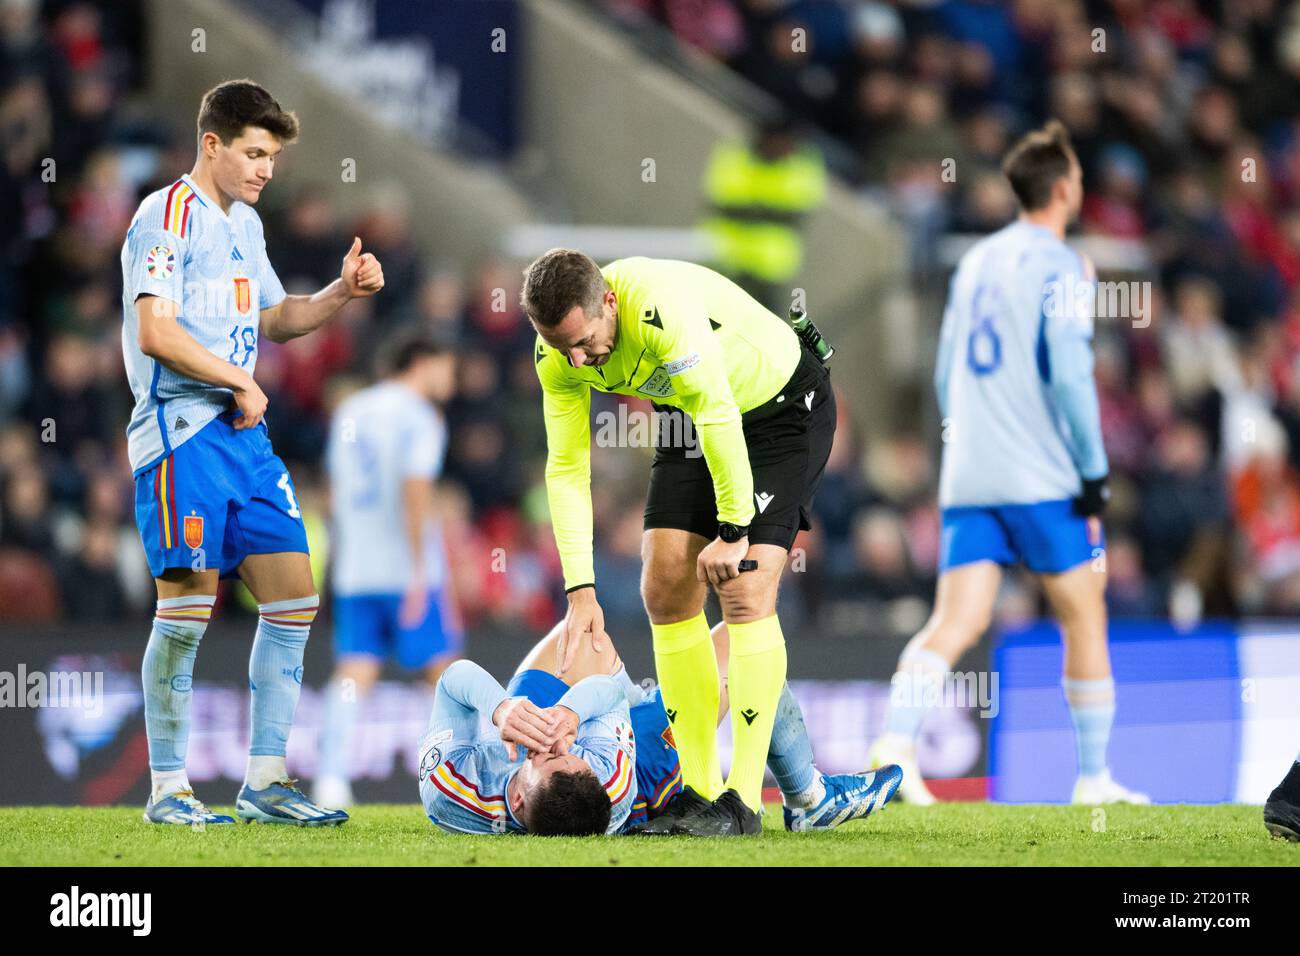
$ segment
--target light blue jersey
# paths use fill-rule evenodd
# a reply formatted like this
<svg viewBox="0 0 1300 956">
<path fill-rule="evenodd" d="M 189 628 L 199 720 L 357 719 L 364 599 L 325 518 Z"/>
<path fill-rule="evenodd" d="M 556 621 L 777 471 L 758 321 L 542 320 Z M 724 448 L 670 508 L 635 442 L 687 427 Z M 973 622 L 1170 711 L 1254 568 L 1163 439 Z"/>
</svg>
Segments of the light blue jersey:
<svg viewBox="0 0 1300 956">
<path fill-rule="evenodd" d="M 439 682 L 428 730 L 419 745 L 420 798 L 432 823 L 452 833 L 495 833 L 526 832 L 509 807 L 507 796 L 509 782 L 525 761 L 521 747 L 519 757 L 511 761 L 490 718 L 508 693 L 479 665 L 461 659 L 446 669 Z M 620 684 L 613 677 L 591 676 L 570 688 L 558 702 L 578 714 L 580 724 L 570 752 L 586 762 L 604 786 L 612 803 L 608 834 L 618 833 L 629 815 L 637 794 L 634 737 L 627 698 Z"/>
<path fill-rule="evenodd" d="M 286 295 L 267 258 L 261 220 L 249 205 L 235 201 L 227 215 L 213 199 L 202 193 L 188 175 L 145 198 L 130 225 L 121 253 L 123 318 L 122 345 L 125 365 L 135 404 L 127 432 L 131 467 L 136 475 L 154 465 L 232 405 L 232 390 L 189 379 L 144 354 L 139 346 L 136 300 L 140 295 L 154 295 L 179 303 L 178 324 L 207 350 L 253 374 L 257 356 L 260 311 L 280 304 Z"/>
<path fill-rule="evenodd" d="M 402 484 L 407 479 L 435 480 L 440 474 L 446 451 L 446 427 L 441 414 L 430 402 L 398 382 L 386 381 L 362 390 L 342 402 L 333 416 L 326 458 L 331 487 L 333 586 L 336 595 L 379 594 L 402 594 L 411 583 L 411 556 L 404 515 Z M 431 520 L 425 534 L 423 553 L 426 581 L 430 588 L 442 588 L 446 575 L 445 550 L 439 522 Z"/>
<path fill-rule="evenodd" d="M 1100 478 L 1108 472 L 1094 382 L 1091 344 L 1096 285 L 1090 266 L 1047 229 L 1019 220 L 977 243 L 963 256 L 952 280 L 940 338 L 935 378 L 941 412 L 945 419 L 939 498 L 941 507 L 1024 504 L 1071 499 L 1081 492 L 1081 478 Z"/>
</svg>

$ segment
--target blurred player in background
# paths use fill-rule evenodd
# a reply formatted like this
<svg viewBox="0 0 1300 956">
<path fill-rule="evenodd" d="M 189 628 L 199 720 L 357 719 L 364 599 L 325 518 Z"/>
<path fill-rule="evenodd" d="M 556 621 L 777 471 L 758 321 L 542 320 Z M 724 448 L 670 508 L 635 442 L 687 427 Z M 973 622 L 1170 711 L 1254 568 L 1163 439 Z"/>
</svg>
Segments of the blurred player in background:
<svg viewBox="0 0 1300 956">
<path fill-rule="evenodd" d="M 761 784 L 775 716 L 786 673 L 786 644 L 776 610 L 778 587 L 796 534 L 811 527 L 811 505 L 833 443 L 837 409 L 825 365 L 786 323 L 725 277 L 692 263 L 636 257 L 618 260 L 603 269 L 577 250 L 552 249 L 526 269 L 521 304 L 538 334 L 535 351 L 548 442 L 546 488 L 569 601 L 565 641 L 605 641 L 602 611 L 597 600 L 593 559 L 589 413 L 592 389 L 646 398 L 670 408 L 657 442 L 644 514 L 642 594 L 652 630 L 656 668 L 682 761 L 685 794 L 701 797 L 711 805 L 686 813 L 690 801 L 681 796 L 668 811 L 685 815 L 673 833 L 727 836 L 760 834 Z M 733 753 L 728 778 L 723 780 L 715 741 L 720 679 L 703 607 L 709 584 L 717 591 L 730 637 L 729 665 Z M 700 455 L 690 455 L 685 416 L 697 432 Z M 572 649 L 566 645 L 559 672 L 567 670 Z M 755 568 L 741 574 L 742 560 Z"/>
<path fill-rule="evenodd" d="M 231 817 L 212 813 L 194 796 L 185 768 L 195 657 L 214 605 L 219 578 L 237 572 L 259 603 L 259 622 L 250 657 L 251 743 L 246 778 L 235 802 L 241 819 L 301 825 L 341 824 L 348 814 L 314 805 L 288 780 L 284 755 L 301 687 L 304 650 L 318 604 L 302 519 L 288 471 L 272 450 L 264 420 L 268 400 L 253 378 L 260 333 L 279 343 L 314 331 L 354 297 L 373 295 L 384 286 L 381 265 L 355 241 L 344 258 L 340 277 L 313 296 L 286 296 L 267 257 L 261 221 L 252 207 L 272 177 L 276 155 L 297 136 L 298 122 L 265 89 L 245 79 L 219 84 L 203 96 L 198 118 L 198 154 L 192 173 L 144 199 L 131 224 L 122 251 L 124 361 L 136 403 L 126 435 L 136 488 L 137 521 L 157 588 L 157 611 L 141 669 L 152 784 L 145 820 L 180 825 L 234 823 Z"/>
<path fill-rule="evenodd" d="M 624 822 L 614 832 L 649 836 L 670 834 L 681 816 L 664 812 L 681 796 L 688 807 L 709 807 L 707 800 L 682 790 L 680 763 L 672 729 L 659 689 L 649 679 L 638 686 L 629 678 L 611 641 L 603 642 L 600 650 L 583 641 L 561 680 L 556 674 L 561 662 L 564 625 L 562 620 L 525 657 L 502 695 L 522 699 L 543 712 L 559 707 L 570 690 L 592 675 L 611 675 L 627 699 L 634 746 L 634 800 Z M 801 711 L 788 686 L 782 688 L 767 761 L 782 792 L 784 826 L 793 831 L 828 829 L 865 817 L 884 806 L 895 794 L 903 772 L 895 766 L 858 774 L 826 775 L 815 768 L 810 740 Z M 463 751 L 450 767 L 440 765 L 433 752 L 450 761 L 448 749 L 432 739 L 440 732 L 435 720 L 421 749 L 421 796 L 432 821 L 457 832 L 502 832 L 529 828 L 521 823 L 529 811 L 516 811 L 505 817 L 505 807 L 472 799 L 484 792 L 481 786 L 471 794 L 464 791 L 466 776 L 488 763 L 487 753 Z M 722 681 L 718 723 L 725 719 L 729 706 L 726 684 L 728 625 L 719 622 L 710 633 Z M 533 779 L 534 771 L 515 762 L 499 766 L 497 774 L 519 768 L 524 780 L 517 788 L 517 800 L 550 802 L 524 783 Z M 502 783 L 488 783 L 488 792 L 508 793 L 511 786 L 508 775 Z M 477 744 L 490 752 L 501 745 L 491 733 Z M 503 741 L 510 735 L 506 726 L 498 723 Z M 494 696 L 482 706 L 493 706 Z M 617 803 L 617 790 L 609 795 Z"/>
<path fill-rule="evenodd" d="M 379 676 L 385 659 L 392 656 L 403 669 L 422 671 L 431 691 L 461 644 L 460 627 L 451 604 L 445 545 L 437 513 L 436 486 L 446 454 L 447 427 L 439 407 L 454 391 L 455 354 L 425 332 L 400 334 L 386 349 L 386 378 L 342 401 L 333 417 L 326 456 L 331 491 L 333 616 L 337 665 L 327 693 L 314 798 L 333 807 L 352 804 L 348 759 L 359 706 Z"/>
<path fill-rule="evenodd" d="M 1063 125 L 1054 121 L 1023 138 L 1007 155 L 1003 167 L 1022 209 L 1019 219 L 978 243 L 963 256 L 952 279 L 934 375 L 946 433 L 940 483 L 942 530 L 939 579 L 932 616 L 902 653 L 894 680 L 886 735 L 873 747 L 873 762 L 902 764 L 906 776 L 900 793 L 907 801 L 927 805 L 934 800 L 915 767 L 914 742 L 934 691 L 955 663 L 989 629 L 1004 567 L 1021 561 L 1037 576 L 1062 627 L 1065 642 L 1064 689 L 1076 733 L 1079 775 L 1073 794 L 1074 803 L 1150 802 L 1112 780 L 1105 755 L 1116 704 L 1107 643 L 1103 541 L 1100 518 L 1108 497 L 1108 462 L 1102 439 L 1091 349 L 1096 288 L 1093 266 L 1064 243 L 1065 230 L 1077 217 L 1083 201 L 1082 172 Z"/>
</svg>

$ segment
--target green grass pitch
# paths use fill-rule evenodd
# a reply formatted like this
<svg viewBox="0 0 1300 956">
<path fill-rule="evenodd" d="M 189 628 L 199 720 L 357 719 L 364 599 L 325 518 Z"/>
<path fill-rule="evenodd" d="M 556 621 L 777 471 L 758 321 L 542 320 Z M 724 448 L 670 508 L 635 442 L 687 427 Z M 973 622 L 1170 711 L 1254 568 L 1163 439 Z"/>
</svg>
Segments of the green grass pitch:
<svg viewBox="0 0 1300 956">
<path fill-rule="evenodd" d="M 772 805 L 765 817 L 767 830 L 761 838 L 722 840 L 712 839 L 461 837 L 442 834 L 427 821 L 418 805 L 362 805 L 344 827 L 320 829 L 238 824 L 193 832 L 188 829 L 144 824 L 139 808 L 0 807 L 0 865 L 114 866 L 223 865 L 333 866 L 348 865 L 496 866 L 503 865 L 643 866 L 764 865 L 984 865 L 1093 866 L 1300 865 L 1300 845 L 1272 839 L 1263 827 L 1260 807 L 1236 805 L 1201 806 L 1109 807 L 1103 813 L 1089 808 L 962 803 L 923 808 L 895 805 L 870 818 L 827 832 L 792 834 L 781 829 L 780 806 Z"/>
</svg>

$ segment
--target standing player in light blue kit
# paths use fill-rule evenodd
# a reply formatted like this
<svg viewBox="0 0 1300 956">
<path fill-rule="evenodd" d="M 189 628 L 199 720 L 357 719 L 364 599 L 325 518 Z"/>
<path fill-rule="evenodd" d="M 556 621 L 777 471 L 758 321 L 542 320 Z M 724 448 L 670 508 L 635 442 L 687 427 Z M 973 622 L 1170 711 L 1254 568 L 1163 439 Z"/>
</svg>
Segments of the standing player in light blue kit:
<svg viewBox="0 0 1300 956">
<path fill-rule="evenodd" d="M 352 298 L 372 295 L 384 287 L 381 265 L 355 241 L 343 261 L 340 278 L 312 296 L 286 296 L 267 257 L 261 221 L 252 207 L 272 177 L 275 158 L 298 134 L 298 121 L 257 84 L 241 79 L 220 84 L 203 96 L 198 118 L 198 155 L 192 172 L 144 199 L 131 224 L 121 253 L 124 321 L 122 343 L 127 374 L 136 402 L 127 433 L 136 491 L 137 521 L 157 590 L 157 611 L 141 668 L 152 786 L 145 821 L 181 825 L 234 823 L 231 817 L 210 812 L 193 793 L 185 768 L 195 656 L 212 611 L 220 578 L 237 572 L 259 603 L 259 621 L 250 656 L 251 743 L 245 781 L 236 799 L 236 814 L 244 820 L 312 826 L 342 824 L 348 814 L 316 806 L 287 778 L 285 750 L 301 687 L 303 654 L 319 601 L 310 568 L 305 531 L 289 473 L 271 447 L 265 422 L 267 398 L 253 379 L 260 334 L 280 343 L 317 329 Z"/>
<path fill-rule="evenodd" d="M 407 332 L 385 345 L 386 378 L 344 400 L 333 415 L 326 458 L 331 490 L 331 557 L 336 666 L 326 699 L 314 800 L 336 807 L 352 804 L 348 756 L 360 704 L 376 681 L 386 658 L 393 655 L 404 669 L 422 671 L 431 696 L 446 665 L 459 651 L 462 635 L 451 603 L 445 547 L 436 510 L 435 483 L 442 470 L 447 441 L 446 425 L 437 404 L 447 402 L 454 387 L 455 355 L 424 331 Z"/>
<path fill-rule="evenodd" d="M 1062 627 L 1065 645 L 1064 688 L 1076 734 L 1079 774 L 1072 798 L 1076 803 L 1149 802 L 1147 797 L 1116 784 L 1107 769 L 1106 750 L 1115 708 L 1108 650 L 1101 515 L 1107 500 L 1108 464 L 1101 433 L 1091 347 L 1096 286 L 1092 265 L 1064 244 L 1065 231 L 1081 211 L 1082 172 L 1063 125 L 1055 121 L 1021 139 L 1002 165 L 1022 209 L 1019 219 L 976 244 L 964 255 L 952 280 L 934 374 L 946 432 L 939 491 L 942 520 L 940 574 L 932 616 L 902 652 L 894 682 L 887 731 L 872 750 L 872 763 L 894 763 L 903 766 L 902 798 L 923 805 L 934 801 L 915 766 L 914 741 L 936 685 L 990 625 L 1003 567 L 1021 561 L 1037 576 Z"/>
</svg>

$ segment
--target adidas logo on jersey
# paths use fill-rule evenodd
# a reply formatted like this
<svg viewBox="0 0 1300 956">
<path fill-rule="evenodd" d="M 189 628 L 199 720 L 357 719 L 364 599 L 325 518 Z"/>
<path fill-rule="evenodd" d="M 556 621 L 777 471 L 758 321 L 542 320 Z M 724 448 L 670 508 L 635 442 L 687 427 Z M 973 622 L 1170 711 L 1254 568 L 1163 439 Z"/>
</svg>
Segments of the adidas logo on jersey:
<svg viewBox="0 0 1300 956">
<path fill-rule="evenodd" d="M 766 508 L 774 498 L 774 495 L 764 492 L 755 493 L 756 502 L 760 513 L 765 513 Z"/>
<path fill-rule="evenodd" d="M 174 430 L 182 430 L 189 427 L 189 423 L 182 417 L 178 416 L 174 423 Z"/>
</svg>

